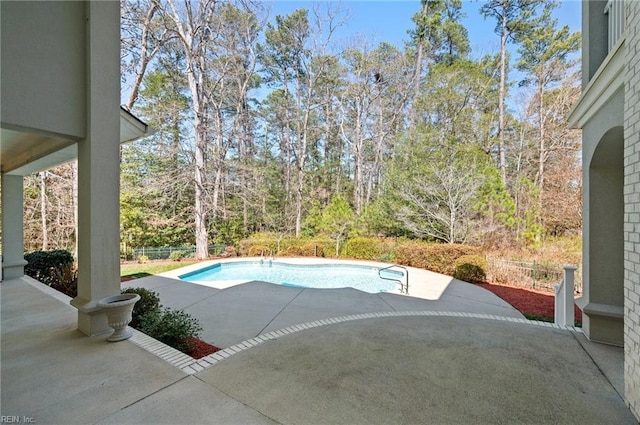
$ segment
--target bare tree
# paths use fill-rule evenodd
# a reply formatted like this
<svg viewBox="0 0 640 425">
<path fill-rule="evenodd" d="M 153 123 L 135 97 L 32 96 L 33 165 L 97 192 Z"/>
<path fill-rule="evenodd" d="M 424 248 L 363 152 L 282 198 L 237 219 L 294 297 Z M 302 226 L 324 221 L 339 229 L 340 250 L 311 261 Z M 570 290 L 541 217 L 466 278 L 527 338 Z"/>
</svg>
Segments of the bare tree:
<svg viewBox="0 0 640 425">
<path fill-rule="evenodd" d="M 121 2 L 121 31 L 123 35 L 121 41 L 122 50 L 121 57 L 123 75 L 134 73 L 132 86 L 125 106 L 128 110 L 132 110 L 138 98 L 141 85 L 151 62 L 162 47 L 167 37 L 167 31 L 159 18 L 160 4 L 158 0 L 129 0 Z"/>
<path fill-rule="evenodd" d="M 462 166 L 451 163 L 434 164 L 431 175 L 420 174 L 414 177 L 408 184 L 401 186 L 399 194 L 406 204 L 397 211 L 397 218 L 412 232 L 419 237 L 431 237 L 449 243 L 464 243 L 472 235 L 473 227 L 473 211 L 471 203 L 476 196 L 482 181 L 470 166 Z"/>
<path fill-rule="evenodd" d="M 194 180 L 195 188 L 194 199 L 194 211 L 196 250 L 196 258 L 208 258 L 208 242 L 207 207 L 206 203 L 207 191 L 207 151 L 209 136 L 209 128 L 207 124 L 207 119 L 209 115 L 210 99 L 207 92 L 209 81 L 207 65 L 208 41 L 216 35 L 212 30 L 212 21 L 218 2 L 214 0 L 200 1 L 185 1 L 180 9 L 175 0 L 166 0 L 160 9 L 166 18 L 172 23 L 170 30 L 174 33 L 183 54 L 193 116 L 194 148 Z"/>
</svg>

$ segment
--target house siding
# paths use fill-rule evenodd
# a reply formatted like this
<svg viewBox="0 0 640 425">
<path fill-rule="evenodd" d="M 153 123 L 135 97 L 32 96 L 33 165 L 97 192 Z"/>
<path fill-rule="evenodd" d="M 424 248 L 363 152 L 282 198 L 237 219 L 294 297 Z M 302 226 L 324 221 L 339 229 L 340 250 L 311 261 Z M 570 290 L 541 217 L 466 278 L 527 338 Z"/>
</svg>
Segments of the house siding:
<svg viewBox="0 0 640 425">
<path fill-rule="evenodd" d="M 625 176 L 624 196 L 625 200 L 625 222 L 624 226 L 625 252 L 624 306 L 625 314 L 624 324 L 625 378 L 625 398 L 632 412 L 640 421 L 640 262 L 638 254 L 640 250 L 640 87 L 640 10 L 640 1 L 626 1 L 626 28 L 627 64 L 625 80 L 625 105 L 624 120 L 625 148 L 624 152 Z"/>
</svg>

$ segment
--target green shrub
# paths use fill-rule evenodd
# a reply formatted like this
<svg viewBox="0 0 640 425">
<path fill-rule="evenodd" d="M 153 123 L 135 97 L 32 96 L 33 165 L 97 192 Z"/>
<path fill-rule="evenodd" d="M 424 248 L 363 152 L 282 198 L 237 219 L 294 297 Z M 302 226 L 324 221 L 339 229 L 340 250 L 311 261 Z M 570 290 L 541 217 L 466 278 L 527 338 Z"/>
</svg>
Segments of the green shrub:
<svg viewBox="0 0 640 425">
<path fill-rule="evenodd" d="M 148 262 L 149 261 L 149 257 L 145 255 L 141 255 L 143 256 L 139 256 L 137 262 L 140 264 L 144 264 Z"/>
<path fill-rule="evenodd" d="M 453 274 L 454 278 L 468 282 L 475 283 L 481 283 L 486 281 L 486 272 L 488 267 L 486 259 L 484 257 L 477 255 L 465 255 L 458 258 L 455 263 L 455 268 Z"/>
<path fill-rule="evenodd" d="M 170 254 L 169 259 L 172 261 L 179 261 L 187 257 L 188 256 L 188 252 L 186 251 L 179 250 L 175 251 L 172 251 Z"/>
<path fill-rule="evenodd" d="M 24 258 L 27 262 L 24 271 L 27 275 L 41 282 L 50 286 L 54 283 L 58 277 L 65 274 L 67 268 L 72 266 L 74 261 L 73 256 L 68 250 L 52 250 L 50 251 L 36 251 L 26 254 Z"/>
<path fill-rule="evenodd" d="M 130 325 L 136 329 L 140 329 L 141 322 L 141 318 L 145 315 L 151 312 L 158 312 L 160 309 L 160 300 L 157 293 L 141 287 L 137 287 L 135 288 L 126 288 L 121 291 L 122 294 L 129 293 L 134 293 L 139 295 L 140 299 L 134 306 L 132 314 L 132 320 Z"/>
<path fill-rule="evenodd" d="M 277 243 L 278 237 L 276 234 L 267 232 L 254 233 L 249 237 L 238 242 L 238 253 L 242 256 L 256 256 L 254 247 L 258 247 L 270 249 L 275 254 L 277 250 Z M 260 255 L 259 251 L 256 255 Z M 252 248 L 254 248 L 251 253 Z"/>
<path fill-rule="evenodd" d="M 381 242 L 378 238 L 362 237 L 354 237 L 356 238 L 348 239 L 343 248 L 342 253 L 345 257 L 369 260 L 378 260 L 382 253 Z"/>
<path fill-rule="evenodd" d="M 151 311 L 141 317 L 140 330 L 149 336 L 170 346 L 184 352 L 188 352 L 193 348 L 190 343 L 189 339 L 198 337 L 202 329 L 197 319 L 193 317 L 181 310 L 174 310 L 167 308 L 162 308 L 161 310 Z"/>
</svg>

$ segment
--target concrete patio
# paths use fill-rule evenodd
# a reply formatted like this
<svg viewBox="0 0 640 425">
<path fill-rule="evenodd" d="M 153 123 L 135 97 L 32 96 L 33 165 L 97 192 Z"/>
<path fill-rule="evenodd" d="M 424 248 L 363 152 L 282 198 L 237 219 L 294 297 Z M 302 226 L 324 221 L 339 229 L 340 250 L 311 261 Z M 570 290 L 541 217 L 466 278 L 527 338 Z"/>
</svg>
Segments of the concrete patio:
<svg viewBox="0 0 640 425">
<path fill-rule="evenodd" d="M 204 328 L 203 339 L 227 348 L 228 358 L 195 364 L 189 373 L 148 351 L 140 335 L 120 343 L 106 343 L 106 335 L 87 337 L 77 331 L 77 311 L 68 304 L 68 299 L 27 277 L 0 283 L 1 310 L 1 406 L 4 423 L 14 416 L 22 422 L 65 424 L 236 424 L 271 423 L 292 424 L 397 423 L 562 424 L 637 424 L 621 398 L 623 349 L 590 343 L 578 332 L 524 321 L 514 310 L 485 290 L 452 280 L 437 301 L 390 294 L 366 294 L 350 290 L 315 290 L 283 287 L 257 282 L 224 289 L 209 288 L 160 277 L 149 277 L 129 284 L 152 288 L 160 293 L 162 304 L 180 308 L 200 318 Z"/>
</svg>

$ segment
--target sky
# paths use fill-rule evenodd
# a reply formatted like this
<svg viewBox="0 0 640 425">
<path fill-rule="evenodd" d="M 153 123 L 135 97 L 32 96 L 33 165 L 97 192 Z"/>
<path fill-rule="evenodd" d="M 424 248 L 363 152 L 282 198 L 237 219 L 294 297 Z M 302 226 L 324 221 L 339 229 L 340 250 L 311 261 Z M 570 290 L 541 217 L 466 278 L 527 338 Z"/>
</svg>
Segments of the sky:
<svg viewBox="0 0 640 425">
<path fill-rule="evenodd" d="M 332 2 L 349 10 L 350 19 L 340 34 L 344 39 L 354 35 L 364 36 L 374 45 L 383 41 L 390 42 L 398 47 L 402 47 L 404 41 L 408 40 L 407 30 L 413 28 L 412 16 L 421 9 L 420 0 L 343 0 Z M 484 1 L 480 0 L 463 0 L 463 11 L 467 15 L 463 22 L 469 33 L 470 42 L 473 56 L 477 57 L 487 53 L 496 52 L 499 48 L 499 40 L 494 31 L 495 21 L 490 18 L 486 19 L 478 12 Z M 573 31 L 579 31 L 581 24 L 581 0 L 563 0 L 554 14 L 560 26 L 567 25 Z M 272 19 L 276 14 L 286 15 L 299 8 L 312 8 L 314 3 L 328 3 L 303 0 L 275 0 L 263 2 L 272 6 Z"/>
</svg>

